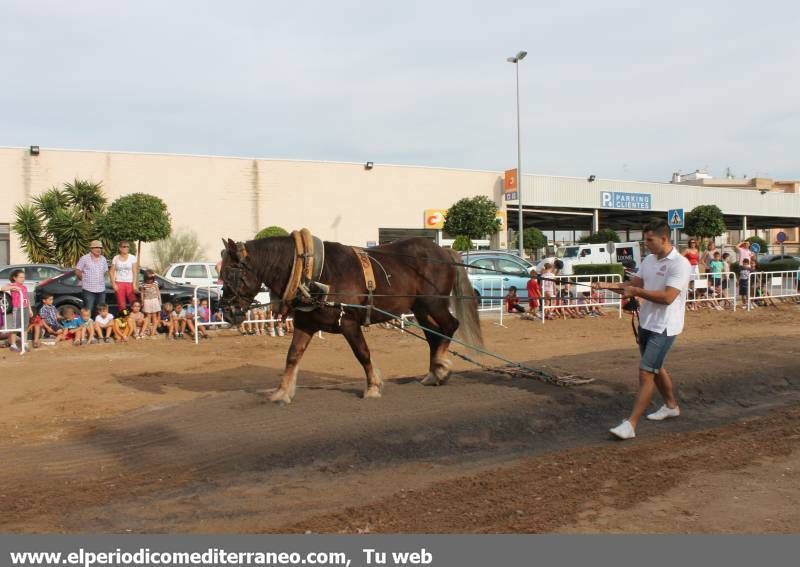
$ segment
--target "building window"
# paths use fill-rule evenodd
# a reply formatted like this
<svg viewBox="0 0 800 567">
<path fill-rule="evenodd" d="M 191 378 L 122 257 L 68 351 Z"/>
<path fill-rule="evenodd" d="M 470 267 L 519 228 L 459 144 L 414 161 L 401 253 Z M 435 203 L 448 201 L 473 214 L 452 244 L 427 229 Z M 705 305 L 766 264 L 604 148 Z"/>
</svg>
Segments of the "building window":
<svg viewBox="0 0 800 567">
<path fill-rule="evenodd" d="M 10 225 L 0 223 L 0 265 L 5 265 L 10 263 Z"/>
</svg>

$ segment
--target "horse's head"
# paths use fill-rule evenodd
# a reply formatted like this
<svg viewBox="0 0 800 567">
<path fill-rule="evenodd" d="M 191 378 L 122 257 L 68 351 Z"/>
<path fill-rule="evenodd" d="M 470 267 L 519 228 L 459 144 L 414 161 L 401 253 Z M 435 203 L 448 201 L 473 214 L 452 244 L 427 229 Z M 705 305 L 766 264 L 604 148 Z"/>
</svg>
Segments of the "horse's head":
<svg viewBox="0 0 800 567">
<path fill-rule="evenodd" d="M 247 312 L 260 290 L 262 283 L 251 267 L 248 258 L 248 254 L 244 244 L 230 239 L 223 240 L 222 261 L 220 272 L 220 278 L 223 284 L 223 293 L 220 303 L 226 319 L 234 325 L 240 324 L 246 317 Z"/>
</svg>

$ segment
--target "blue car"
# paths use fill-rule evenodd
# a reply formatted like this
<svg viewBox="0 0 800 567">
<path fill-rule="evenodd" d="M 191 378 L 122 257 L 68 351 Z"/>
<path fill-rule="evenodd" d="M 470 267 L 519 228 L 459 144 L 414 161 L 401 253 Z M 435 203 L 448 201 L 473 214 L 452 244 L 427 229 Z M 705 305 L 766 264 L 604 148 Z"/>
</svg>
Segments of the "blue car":
<svg viewBox="0 0 800 567">
<path fill-rule="evenodd" d="M 529 262 L 513 254 L 498 252 L 463 252 L 462 257 L 463 262 L 471 267 L 467 269 L 468 275 L 477 295 L 484 297 L 495 297 L 505 295 L 512 285 L 517 288 L 517 294 L 521 302 L 526 302 L 528 298 L 527 287 L 533 265 Z M 502 283 L 502 295 L 500 287 Z"/>
</svg>

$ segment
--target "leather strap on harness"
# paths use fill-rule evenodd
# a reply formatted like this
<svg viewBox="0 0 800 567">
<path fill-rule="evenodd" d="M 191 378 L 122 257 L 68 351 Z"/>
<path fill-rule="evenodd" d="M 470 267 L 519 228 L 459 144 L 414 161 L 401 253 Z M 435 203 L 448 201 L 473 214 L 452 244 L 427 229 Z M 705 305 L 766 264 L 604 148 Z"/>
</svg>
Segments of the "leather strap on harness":
<svg viewBox="0 0 800 567">
<path fill-rule="evenodd" d="M 310 297 L 307 284 L 318 279 L 324 266 L 324 244 L 320 239 L 313 237 L 308 229 L 304 228 L 299 231 L 293 231 L 291 235 L 295 248 L 295 256 L 290 275 L 282 297 L 284 301 L 292 301 L 297 295 L 299 290 L 305 296 Z"/>
<path fill-rule="evenodd" d="M 351 247 L 355 253 L 361 267 L 363 273 L 368 294 L 368 305 L 366 311 L 365 325 L 371 325 L 371 313 L 373 305 L 373 293 L 376 288 L 376 282 L 370 258 L 368 254 L 364 249 L 356 247 Z"/>
</svg>

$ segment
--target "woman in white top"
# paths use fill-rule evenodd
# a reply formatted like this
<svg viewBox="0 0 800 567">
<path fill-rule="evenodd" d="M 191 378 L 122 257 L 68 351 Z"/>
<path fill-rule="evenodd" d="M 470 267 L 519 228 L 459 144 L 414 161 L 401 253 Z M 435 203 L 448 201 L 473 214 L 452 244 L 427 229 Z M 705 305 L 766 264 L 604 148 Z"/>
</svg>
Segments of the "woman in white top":
<svg viewBox="0 0 800 567">
<path fill-rule="evenodd" d="M 119 253 L 113 257 L 109 271 L 109 277 L 116 295 L 118 310 L 126 309 L 128 304 L 131 304 L 137 300 L 136 287 L 134 284 L 135 279 L 138 280 L 138 273 L 139 269 L 137 257 L 129 252 L 130 247 L 128 241 L 120 241 L 118 249 Z"/>
</svg>

